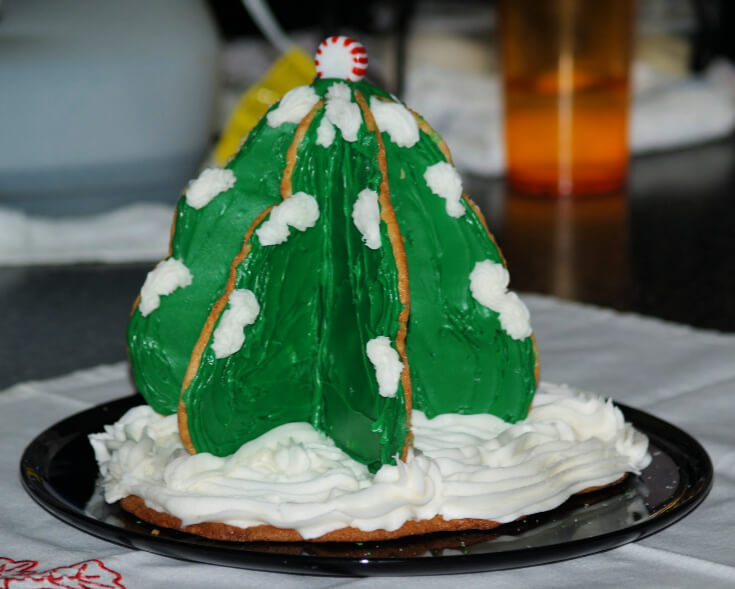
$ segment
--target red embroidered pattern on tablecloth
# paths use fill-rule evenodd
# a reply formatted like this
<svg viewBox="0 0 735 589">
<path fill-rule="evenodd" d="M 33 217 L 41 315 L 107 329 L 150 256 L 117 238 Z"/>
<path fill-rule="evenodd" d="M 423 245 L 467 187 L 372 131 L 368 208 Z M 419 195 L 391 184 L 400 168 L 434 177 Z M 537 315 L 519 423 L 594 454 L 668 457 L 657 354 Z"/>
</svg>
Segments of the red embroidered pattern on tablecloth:
<svg viewBox="0 0 735 589">
<path fill-rule="evenodd" d="M 45 571 L 37 571 L 38 562 L 29 560 L 17 561 L 8 558 L 0 557 L 0 589 L 126 589 L 121 582 L 122 576 L 118 573 L 105 567 L 101 561 L 95 559 L 53 569 Z"/>
</svg>

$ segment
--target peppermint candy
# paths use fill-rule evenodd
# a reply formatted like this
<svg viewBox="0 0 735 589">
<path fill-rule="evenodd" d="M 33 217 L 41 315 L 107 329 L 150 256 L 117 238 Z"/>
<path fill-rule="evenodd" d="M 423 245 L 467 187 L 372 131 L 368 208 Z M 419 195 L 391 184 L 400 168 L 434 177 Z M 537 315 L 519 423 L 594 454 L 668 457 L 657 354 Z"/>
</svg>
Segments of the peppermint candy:
<svg viewBox="0 0 735 589">
<path fill-rule="evenodd" d="M 324 40 L 319 46 L 316 52 L 315 61 L 318 78 L 338 78 L 353 82 L 362 80 L 366 72 L 368 63 L 368 55 L 363 45 L 355 40 L 345 36 L 333 36 Z"/>
</svg>

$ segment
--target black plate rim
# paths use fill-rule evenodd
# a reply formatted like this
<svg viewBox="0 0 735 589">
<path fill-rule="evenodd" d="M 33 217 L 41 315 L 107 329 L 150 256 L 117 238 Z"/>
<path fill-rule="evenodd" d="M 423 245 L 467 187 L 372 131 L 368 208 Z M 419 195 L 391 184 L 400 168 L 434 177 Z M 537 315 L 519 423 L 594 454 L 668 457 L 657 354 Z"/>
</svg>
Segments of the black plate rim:
<svg viewBox="0 0 735 589">
<path fill-rule="evenodd" d="M 37 435 L 25 449 L 20 461 L 20 479 L 27 493 L 45 510 L 70 525 L 99 538 L 116 544 L 165 556 L 205 563 L 263 571 L 334 576 L 403 576 L 427 574 L 451 574 L 501 570 L 550 563 L 593 554 L 639 540 L 658 532 L 683 518 L 701 504 L 710 492 L 714 476 L 711 459 L 701 444 L 687 433 L 676 426 L 641 410 L 619 403 L 614 403 L 635 427 L 656 441 L 658 447 L 667 446 L 696 456 L 695 484 L 680 496 L 678 502 L 643 521 L 620 529 L 581 539 L 567 541 L 559 544 L 488 553 L 423 557 L 387 557 L 365 558 L 312 555 L 289 555 L 229 548 L 233 545 L 224 541 L 210 545 L 194 544 L 190 541 L 149 535 L 135 530 L 126 530 L 88 515 L 59 495 L 41 476 L 53 461 L 54 456 L 42 451 L 51 438 L 58 438 L 60 433 L 75 436 L 88 433 L 87 427 L 82 431 L 77 425 L 90 415 L 109 413 L 113 415 L 121 410 L 144 402 L 138 393 L 89 408 L 63 419 Z M 93 431 L 100 431 L 103 425 L 95 421 Z"/>
</svg>

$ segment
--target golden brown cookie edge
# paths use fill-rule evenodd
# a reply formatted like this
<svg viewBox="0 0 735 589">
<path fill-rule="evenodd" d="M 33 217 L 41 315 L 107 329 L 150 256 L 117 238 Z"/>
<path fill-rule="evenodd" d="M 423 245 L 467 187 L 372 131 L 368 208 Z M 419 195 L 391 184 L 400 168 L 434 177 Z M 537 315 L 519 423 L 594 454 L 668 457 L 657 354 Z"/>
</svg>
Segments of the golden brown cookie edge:
<svg viewBox="0 0 735 589">
<path fill-rule="evenodd" d="M 497 521 L 473 518 L 446 520 L 439 515 L 427 520 L 410 520 L 394 531 L 381 530 L 363 531 L 353 527 L 344 527 L 306 541 L 296 529 L 279 528 L 271 525 L 259 525 L 247 528 L 242 528 L 219 522 L 206 522 L 182 527 L 180 518 L 149 508 L 141 497 L 131 494 L 120 501 L 121 507 L 138 518 L 156 526 L 173 529 L 216 540 L 239 542 L 255 542 L 259 541 L 272 542 L 362 542 L 390 540 L 439 532 L 456 532 L 473 530 L 484 531 L 496 528 L 503 524 Z M 627 478 L 627 474 L 610 484 L 586 488 L 576 495 L 581 495 L 617 485 Z"/>
</svg>

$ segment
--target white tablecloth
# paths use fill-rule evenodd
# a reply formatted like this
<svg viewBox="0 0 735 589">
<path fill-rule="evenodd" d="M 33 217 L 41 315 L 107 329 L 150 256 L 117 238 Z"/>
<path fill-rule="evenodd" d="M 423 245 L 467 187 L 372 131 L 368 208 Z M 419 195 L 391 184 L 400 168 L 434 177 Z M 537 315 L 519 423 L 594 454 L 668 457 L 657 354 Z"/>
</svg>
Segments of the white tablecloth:
<svg viewBox="0 0 735 589">
<path fill-rule="evenodd" d="M 654 414 L 688 431 L 707 448 L 715 467 L 715 483 L 709 498 L 685 519 L 649 538 L 600 554 L 553 564 L 513 570 L 455 576 L 412 577 L 399 581 L 405 589 L 459 586 L 464 588 L 547 587 L 585 588 L 626 587 L 735 587 L 735 429 L 733 425 L 735 394 L 735 337 L 535 296 L 527 296 L 541 355 L 542 378 L 594 391 Z M 123 362 L 85 370 L 51 380 L 22 383 L 0 393 L 0 586 L 15 589 L 23 587 L 231 587 L 395 587 L 396 578 L 342 579 L 266 573 L 192 563 L 125 548 L 96 538 L 61 522 L 38 506 L 21 488 L 17 468 L 23 449 L 42 430 L 69 415 L 105 401 L 127 395 L 132 391 Z M 54 576 L 58 579 L 76 577 L 76 581 L 60 585 L 36 582 Z"/>
</svg>

